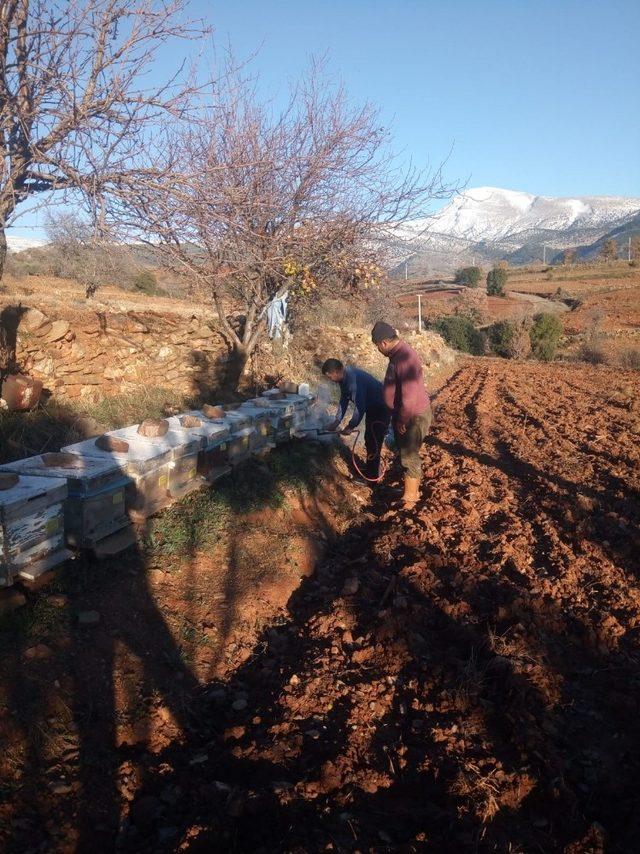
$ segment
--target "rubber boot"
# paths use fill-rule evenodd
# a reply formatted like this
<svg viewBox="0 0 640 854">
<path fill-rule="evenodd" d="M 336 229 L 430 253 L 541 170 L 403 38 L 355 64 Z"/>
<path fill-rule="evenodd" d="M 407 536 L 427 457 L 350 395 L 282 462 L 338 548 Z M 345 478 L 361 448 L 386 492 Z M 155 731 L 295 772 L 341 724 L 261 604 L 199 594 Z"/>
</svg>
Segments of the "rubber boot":
<svg viewBox="0 0 640 854">
<path fill-rule="evenodd" d="M 404 493 L 402 499 L 402 503 L 405 508 L 410 508 L 414 506 L 419 499 L 419 492 L 420 478 L 405 476 L 404 483 Z"/>
</svg>

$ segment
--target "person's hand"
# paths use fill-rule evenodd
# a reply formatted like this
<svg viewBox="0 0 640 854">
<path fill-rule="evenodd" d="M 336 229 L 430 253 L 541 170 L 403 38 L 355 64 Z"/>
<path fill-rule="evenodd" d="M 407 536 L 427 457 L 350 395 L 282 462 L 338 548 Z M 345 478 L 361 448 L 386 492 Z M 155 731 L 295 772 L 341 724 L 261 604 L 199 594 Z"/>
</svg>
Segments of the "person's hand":
<svg viewBox="0 0 640 854">
<path fill-rule="evenodd" d="M 406 425 L 402 424 L 397 424 L 395 429 L 400 435 L 404 435 L 405 434 L 407 429 Z"/>
<path fill-rule="evenodd" d="M 335 420 L 329 424 L 326 428 L 328 432 L 336 432 L 339 426 L 340 422 L 336 420 Z"/>
</svg>

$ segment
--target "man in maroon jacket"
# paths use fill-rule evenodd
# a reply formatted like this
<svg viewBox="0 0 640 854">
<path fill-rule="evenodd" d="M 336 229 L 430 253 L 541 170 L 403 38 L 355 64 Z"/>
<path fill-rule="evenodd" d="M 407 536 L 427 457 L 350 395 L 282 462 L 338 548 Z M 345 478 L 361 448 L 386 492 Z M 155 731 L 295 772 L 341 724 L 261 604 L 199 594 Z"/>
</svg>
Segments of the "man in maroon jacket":
<svg viewBox="0 0 640 854">
<path fill-rule="evenodd" d="M 401 465 L 405 473 L 403 503 L 405 507 L 413 507 L 419 498 L 419 490 L 422 468 L 419 450 L 431 426 L 432 414 L 430 400 L 424 384 L 422 364 L 420 358 L 414 349 L 400 339 L 394 327 L 380 320 L 372 328 L 372 340 L 380 352 L 388 358 L 389 362 L 383 385 L 383 395 L 386 406 L 392 413 L 392 422 L 400 456 Z"/>
</svg>

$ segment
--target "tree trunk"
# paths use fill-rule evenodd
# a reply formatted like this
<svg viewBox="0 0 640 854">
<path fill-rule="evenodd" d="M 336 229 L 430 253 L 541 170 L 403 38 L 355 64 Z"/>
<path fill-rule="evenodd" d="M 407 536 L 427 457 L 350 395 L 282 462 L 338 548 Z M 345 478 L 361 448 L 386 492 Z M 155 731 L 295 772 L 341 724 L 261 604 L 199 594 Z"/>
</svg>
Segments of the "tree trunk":
<svg viewBox="0 0 640 854">
<path fill-rule="evenodd" d="M 234 345 L 230 350 L 228 358 L 225 380 L 225 386 L 227 391 L 236 393 L 239 385 L 251 352 L 244 346 Z"/>
<path fill-rule="evenodd" d="M 6 233 L 4 227 L 0 227 L 0 281 L 2 280 L 6 258 L 7 252 L 7 246 Z"/>
<path fill-rule="evenodd" d="M 11 351 L 9 340 L 9 331 L 6 325 L 6 316 L 0 316 L 0 382 L 10 372 L 12 359 L 14 355 Z M 0 227 L 0 281 L 1 283 L 7 251 L 7 246 L 6 235 L 4 227 Z"/>
</svg>

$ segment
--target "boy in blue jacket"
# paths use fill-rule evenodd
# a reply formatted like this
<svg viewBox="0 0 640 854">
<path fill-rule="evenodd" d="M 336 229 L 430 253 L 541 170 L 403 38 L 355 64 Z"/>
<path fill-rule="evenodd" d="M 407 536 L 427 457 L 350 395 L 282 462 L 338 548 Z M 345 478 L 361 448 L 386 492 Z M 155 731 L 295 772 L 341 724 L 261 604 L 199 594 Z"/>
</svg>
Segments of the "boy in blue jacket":
<svg viewBox="0 0 640 854">
<path fill-rule="evenodd" d="M 366 477 L 373 480 L 379 477 L 381 452 L 390 421 L 390 413 L 384 403 L 382 383 L 365 371 L 353 366 L 344 366 L 342 362 L 335 358 L 325 360 L 321 372 L 331 381 L 340 385 L 341 395 L 335 419 L 328 429 L 336 431 L 345 416 L 349 403 L 354 403 L 354 410 L 351 418 L 346 427 L 341 431 L 343 435 L 349 435 L 361 422 L 365 417 L 365 428 L 364 437 L 367 459 L 365 471 Z"/>
</svg>

